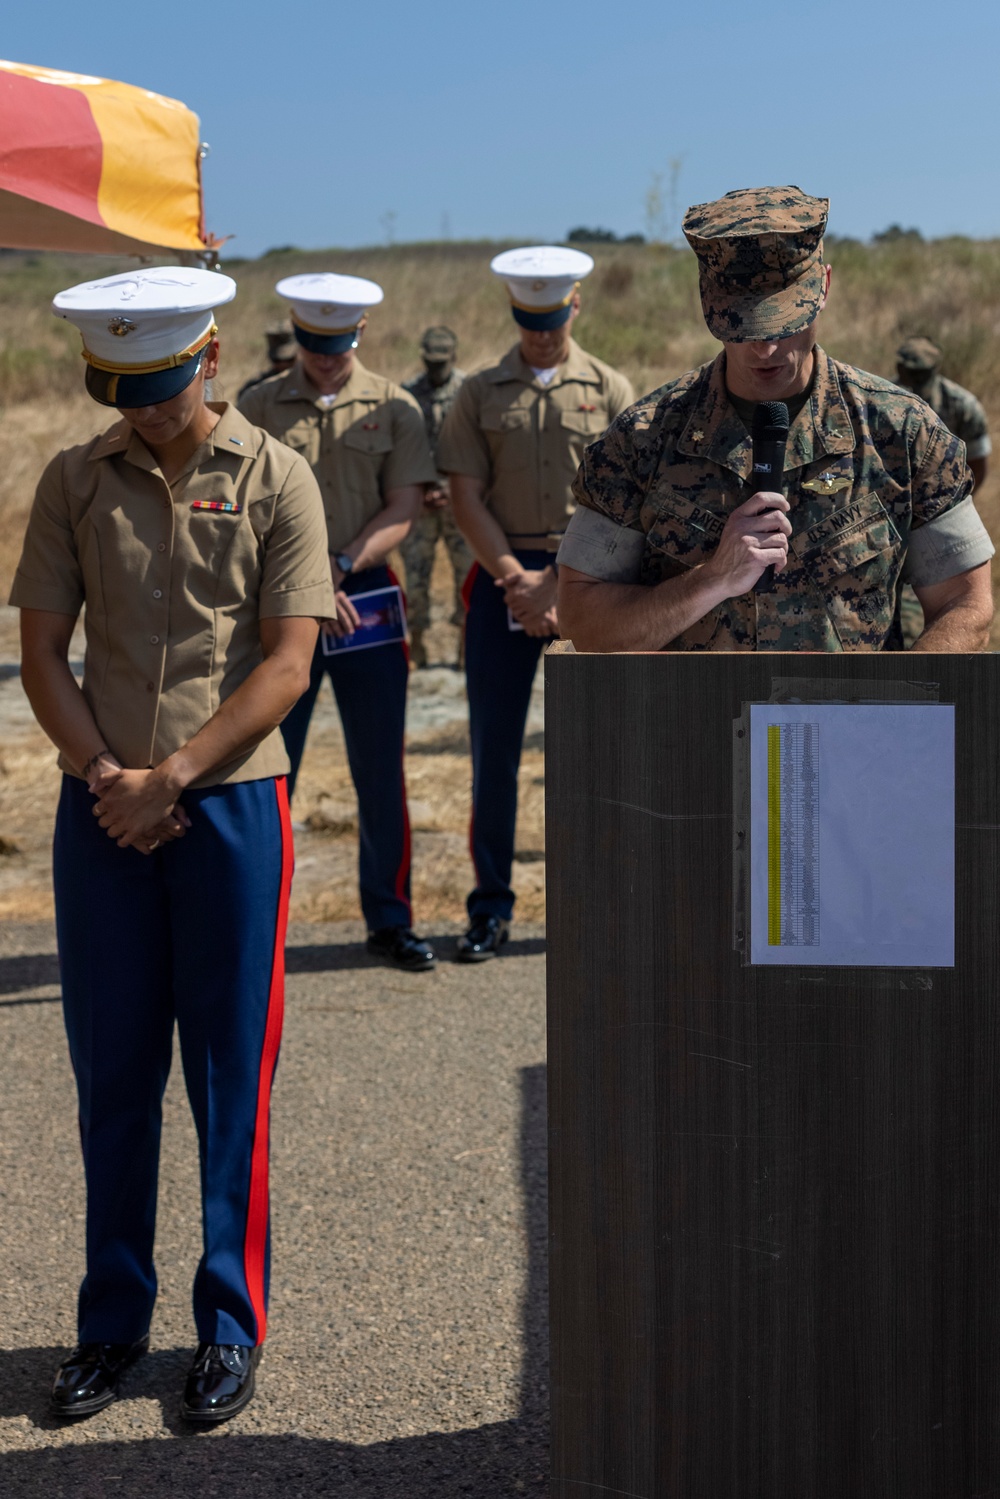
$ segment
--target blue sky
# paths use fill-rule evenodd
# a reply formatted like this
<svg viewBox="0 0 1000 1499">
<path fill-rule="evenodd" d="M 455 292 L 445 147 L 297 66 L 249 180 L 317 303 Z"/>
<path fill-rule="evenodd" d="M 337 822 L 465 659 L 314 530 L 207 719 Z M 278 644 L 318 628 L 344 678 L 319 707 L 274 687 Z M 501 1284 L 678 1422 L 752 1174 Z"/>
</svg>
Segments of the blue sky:
<svg viewBox="0 0 1000 1499">
<path fill-rule="evenodd" d="M 824 6 L 773 0 L 766 6 L 715 0 L 635 6 L 607 0 L 506 0 L 502 6 L 454 0 L 263 4 L 261 0 L 161 0 L 156 6 L 105 0 L 93 7 L 57 1 L 6 9 L 1 47 L 12 60 L 124 79 L 181 99 L 198 113 L 212 153 L 205 170 L 207 222 L 215 233 L 235 235 L 230 252 L 249 256 L 283 243 L 309 248 L 437 238 L 561 239 L 577 223 L 643 232 L 648 190 L 657 172 L 667 187 L 671 161 L 680 159 L 677 194 L 680 209 L 738 186 L 791 182 L 832 200 L 830 229 L 863 238 L 895 221 L 929 234 L 1000 235 L 1000 127 L 996 101 L 1000 7 L 964 0 L 839 0 Z"/>
</svg>

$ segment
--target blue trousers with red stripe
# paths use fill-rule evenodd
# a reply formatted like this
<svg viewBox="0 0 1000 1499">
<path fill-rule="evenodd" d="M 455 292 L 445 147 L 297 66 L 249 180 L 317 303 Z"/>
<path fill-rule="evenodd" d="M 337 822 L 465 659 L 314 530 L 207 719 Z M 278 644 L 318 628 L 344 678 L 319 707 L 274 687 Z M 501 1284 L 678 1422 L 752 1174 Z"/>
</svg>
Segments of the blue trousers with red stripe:
<svg viewBox="0 0 1000 1499">
<path fill-rule="evenodd" d="M 493 915 L 510 920 L 516 898 L 510 884 L 515 840 L 518 771 L 532 687 L 539 659 L 549 640 L 509 629 L 506 603 L 492 576 L 477 565 L 469 575 L 464 593 L 467 607 L 465 646 L 473 773 L 472 816 L 470 843 L 477 884 L 466 901 L 470 917 Z M 541 570 L 554 562 L 551 552 L 518 550 L 514 554 L 526 569 Z"/>
<path fill-rule="evenodd" d="M 283 722 L 282 733 L 291 764 L 288 795 L 293 795 L 311 718 L 324 675 L 329 675 L 341 720 L 350 769 L 358 801 L 359 833 L 359 888 L 361 907 L 369 930 L 411 925 L 410 881 L 411 841 L 403 769 L 404 733 L 409 664 L 405 645 L 394 643 L 326 657 L 319 643 L 313 660 L 309 687 Z M 388 586 L 398 581 L 387 567 L 376 567 L 346 578 L 344 591 L 350 594 Z"/>
<path fill-rule="evenodd" d="M 184 837 L 146 856 L 117 846 L 98 825 L 86 783 L 68 775 L 63 782 L 54 838 L 54 886 L 65 1021 L 79 1096 L 79 1120 L 87 1187 L 86 1270 L 79 1297 L 79 1340 L 130 1343 L 149 1328 L 157 1287 L 153 1255 L 162 1098 L 171 1062 L 173 1028 L 176 1021 L 186 1085 L 199 1139 L 204 1247 L 192 1293 L 199 1341 L 255 1345 L 265 1338 L 269 1266 L 268 1145 L 270 1093 L 282 1026 L 285 930 L 292 869 L 292 842 L 285 781 L 265 779 L 186 792 L 181 800 L 193 823 Z"/>
</svg>

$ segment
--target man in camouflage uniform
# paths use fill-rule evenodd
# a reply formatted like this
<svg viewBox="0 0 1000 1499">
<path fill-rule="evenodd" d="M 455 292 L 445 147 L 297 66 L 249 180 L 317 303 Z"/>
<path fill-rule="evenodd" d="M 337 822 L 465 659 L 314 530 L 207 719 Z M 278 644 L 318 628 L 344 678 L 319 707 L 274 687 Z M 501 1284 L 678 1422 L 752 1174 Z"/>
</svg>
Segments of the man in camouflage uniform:
<svg viewBox="0 0 1000 1499">
<path fill-rule="evenodd" d="M 292 330 L 287 325 L 265 331 L 265 336 L 268 350 L 269 368 L 252 377 L 242 385 L 238 392 L 237 401 L 241 400 L 247 391 L 278 374 L 288 371 L 295 362 L 297 355 L 297 347 Z"/>
<path fill-rule="evenodd" d="M 897 351 L 897 383 L 919 396 L 934 410 L 951 432 L 965 443 L 967 459 L 978 489 L 986 478 L 991 447 L 986 416 L 981 404 L 970 391 L 940 375 L 941 349 L 928 338 L 918 336 L 906 340 Z M 907 584 L 901 595 L 901 621 L 904 644 L 910 648 L 923 630 L 923 614 L 914 590 Z"/>
<path fill-rule="evenodd" d="M 461 589 L 474 560 L 455 522 L 450 504 L 447 476 L 439 473 L 437 484 L 426 488 L 422 512 L 400 550 L 405 564 L 411 660 L 417 669 L 428 665 L 423 636 L 430 623 L 430 582 L 438 539 L 444 540 L 454 575 L 454 603 L 451 623 L 463 630 L 465 618 Z M 442 325 L 426 329 L 421 341 L 421 357 L 426 372 L 403 384 L 423 410 L 430 445 L 433 452 L 445 418 L 466 376 L 456 365 L 457 339 L 453 332 Z M 457 666 L 462 665 L 462 638 L 460 634 Z"/>
<path fill-rule="evenodd" d="M 989 568 L 993 547 L 974 507 L 964 446 L 921 400 L 884 380 L 829 358 L 815 342 L 815 322 L 826 301 L 831 273 L 821 254 L 828 203 L 787 187 L 737 191 L 687 212 L 683 229 L 699 260 L 702 304 L 709 329 L 725 346 L 715 360 L 656 391 L 623 413 L 585 454 L 574 488 L 578 504 L 559 552 L 559 608 L 563 634 L 587 651 L 746 650 L 861 651 L 898 647 L 896 600 L 903 579 L 913 582 L 927 618 L 917 651 L 967 651 L 985 648 L 992 611 Z M 750 494 L 752 411 L 762 400 L 786 402 L 791 421 L 781 493 Z"/>
<path fill-rule="evenodd" d="M 991 446 L 986 415 L 981 403 L 970 391 L 940 374 L 942 351 L 931 339 L 917 336 L 906 340 L 897 351 L 897 383 L 921 397 L 941 419 L 949 430 L 965 444 L 967 459 L 977 487 L 981 487 L 986 477 Z"/>
</svg>

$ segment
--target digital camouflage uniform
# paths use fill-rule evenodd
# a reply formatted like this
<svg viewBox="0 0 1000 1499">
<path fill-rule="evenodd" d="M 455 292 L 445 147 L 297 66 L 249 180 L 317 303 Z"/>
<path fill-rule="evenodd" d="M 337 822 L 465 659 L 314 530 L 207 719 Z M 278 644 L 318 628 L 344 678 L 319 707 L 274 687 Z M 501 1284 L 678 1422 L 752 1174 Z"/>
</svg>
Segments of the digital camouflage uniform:
<svg viewBox="0 0 1000 1499">
<path fill-rule="evenodd" d="M 461 593 L 463 583 L 472 565 L 473 558 L 457 526 L 449 503 L 440 509 L 424 508 L 400 549 L 406 572 L 408 618 L 412 630 L 423 632 L 430 624 L 430 582 L 438 539 L 443 540 L 448 552 L 454 576 L 454 605 L 451 623 L 459 628 L 464 625 L 465 613 Z M 453 369 L 447 381 L 435 387 L 425 372 L 402 385 L 417 400 L 423 412 L 429 440 L 433 452 L 446 416 L 465 378 L 463 370 Z M 439 483 L 447 490 L 447 476 L 439 474 Z"/>
<path fill-rule="evenodd" d="M 986 414 L 979 400 L 969 390 L 937 373 L 943 352 L 929 338 L 915 337 L 906 341 L 896 353 L 900 379 L 906 378 L 906 387 L 925 400 L 953 434 L 964 443 L 968 460 L 987 459 L 991 451 Z M 913 589 L 906 585 L 901 594 L 901 621 L 904 644 L 907 648 L 919 637 L 924 625 L 923 611 Z"/>
<path fill-rule="evenodd" d="M 973 506 L 964 446 L 921 400 L 885 380 L 831 359 L 817 346 L 811 393 L 790 427 L 782 484 L 792 528 L 787 565 L 772 584 L 723 602 L 669 643 L 672 650 L 867 650 L 900 647 L 897 598 L 905 577 L 919 584 L 943 581 L 988 559 L 994 550 Z M 578 505 L 559 553 L 560 562 L 603 581 L 654 584 L 678 576 L 711 557 L 730 513 L 751 497 L 752 439 L 727 394 L 725 350 L 715 360 L 654 392 L 623 413 L 587 451 L 573 490 Z M 726 343 L 783 339 L 809 326 L 821 307 L 825 286 L 822 241 L 828 203 L 788 188 L 741 191 L 688 211 L 683 228 L 700 261 L 702 302 L 709 331 Z"/>
<path fill-rule="evenodd" d="M 896 592 L 904 575 L 910 535 L 928 522 L 972 507 L 964 448 L 920 400 L 888 382 L 831 359 L 818 347 L 812 395 L 790 428 L 782 489 L 790 504 L 792 531 L 787 568 L 775 577 L 772 591 L 747 593 L 722 603 L 670 643 L 673 650 L 862 650 L 892 647 Z M 714 550 L 728 515 L 750 497 L 752 439 L 729 401 L 724 383 L 725 353 L 637 403 L 615 421 L 604 438 L 589 447 L 573 490 L 577 504 L 644 538 L 635 581 L 653 585 L 705 561 Z M 970 541 L 960 526 L 940 543 L 954 561 L 953 574 L 978 564 L 993 552 L 979 526 Z M 565 543 L 560 559 L 587 572 L 582 536 L 571 556 Z"/>
<path fill-rule="evenodd" d="M 897 351 L 897 365 L 900 383 L 926 401 L 954 435 L 965 444 L 968 460 L 987 458 L 992 451 L 985 410 L 971 391 L 939 374 L 942 351 L 933 341 L 925 337 L 918 336 L 906 340 Z"/>
</svg>

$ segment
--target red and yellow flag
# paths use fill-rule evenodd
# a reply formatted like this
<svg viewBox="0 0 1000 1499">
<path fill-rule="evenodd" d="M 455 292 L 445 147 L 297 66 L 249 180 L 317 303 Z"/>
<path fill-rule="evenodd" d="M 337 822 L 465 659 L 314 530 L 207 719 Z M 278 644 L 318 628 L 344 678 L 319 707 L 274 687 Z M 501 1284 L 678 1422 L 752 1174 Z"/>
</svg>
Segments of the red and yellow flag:
<svg viewBox="0 0 1000 1499">
<path fill-rule="evenodd" d="M 221 243 L 205 233 L 201 185 L 199 120 L 185 105 L 134 85 L 0 60 L 0 247 L 147 254 L 152 250 L 203 251 Z"/>
</svg>

